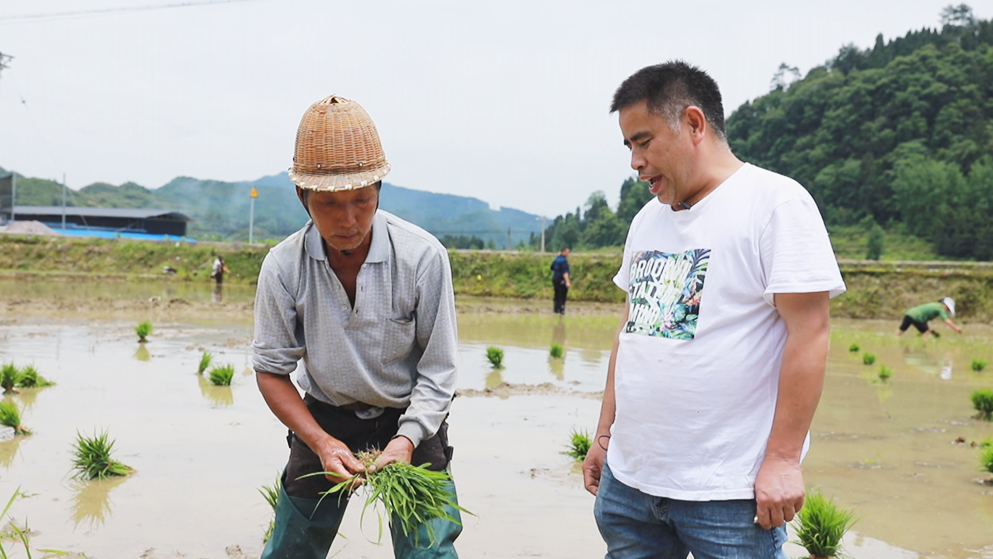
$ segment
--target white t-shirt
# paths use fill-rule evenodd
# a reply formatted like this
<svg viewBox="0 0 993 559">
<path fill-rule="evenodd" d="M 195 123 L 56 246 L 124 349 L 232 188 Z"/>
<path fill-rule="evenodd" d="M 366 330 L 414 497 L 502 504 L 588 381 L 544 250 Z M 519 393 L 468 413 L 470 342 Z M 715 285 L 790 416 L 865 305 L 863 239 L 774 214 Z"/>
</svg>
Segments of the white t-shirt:
<svg viewBox="0 0 993 559">
<path fill-rule="evenodd" d="M 677 212 L 653 198 L 634 218 L 627 237 L 622 265 L 613 282 L 628 293 L 629 319 L 620 335 L 615 370 L 616 413 L 607 460 L 614 476 L 623 483 L 651 495 L 693 501 L 751 499 L 774 416 L 781 359 L 787 332 L 772 300 L 775 293 L 829 292 L 832 297 L 846 290 L 820 214 L 808 192 L 795 181 L 747 163 L 691 209 Z"/>
</svg>

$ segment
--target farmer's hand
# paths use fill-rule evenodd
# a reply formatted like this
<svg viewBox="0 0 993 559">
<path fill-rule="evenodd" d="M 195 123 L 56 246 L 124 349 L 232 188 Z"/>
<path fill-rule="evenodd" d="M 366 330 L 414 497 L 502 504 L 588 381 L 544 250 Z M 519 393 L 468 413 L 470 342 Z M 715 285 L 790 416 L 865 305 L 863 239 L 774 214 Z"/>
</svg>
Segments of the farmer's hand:
<svg viewBox="0 0 993 559">
<path fill-rule="evenodd" d="M 802 508 L 805 498 L 805 488 L 799 464 L 794 461 L 767 457 L 760 468 L 755 483 L 755 492 L 757 503 L 756 522 L 765 529 L 770 529 L 774 526 L 779 527 L 792 520 L 797 512 Z"/>
<path fill-rule="evenodd" d="M 376 460 L 370 469 L 371 473 L 377 471 L 384 467 L 388 464 L 394 462 L 410 462 L 414 446 L 412 442 L 405 436 L 399 435 L 392 439 Z"/>
<path fill-rule="evenodd" d="M 599 445 L 600 437 L 592 444 L 583 464 L 584 485 L 587 491 L 596 496 L 598 491 L 603 467 L 606 456 L 606 450 Z M 610 440 L 604 436 L 603 441 Z"/>
<path fill-rule="evenodd" d="M 365 469 L 363 465 L 345 444 L 331 436 L 327 436 L 316 443 L 317 448 L 313 449 L 320 459 L 327 479 L 334 483 L 338 483 L 349 477 L 361 472 Z"/>
</svg>

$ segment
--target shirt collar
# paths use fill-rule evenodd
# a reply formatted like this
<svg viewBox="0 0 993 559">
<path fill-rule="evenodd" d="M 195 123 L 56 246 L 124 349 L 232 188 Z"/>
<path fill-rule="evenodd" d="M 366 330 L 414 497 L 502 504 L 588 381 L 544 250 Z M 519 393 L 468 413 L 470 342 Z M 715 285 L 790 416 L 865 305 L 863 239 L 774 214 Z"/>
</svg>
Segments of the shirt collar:
<svg viewBox="0 0 993 559">
<path fill-rule="evenodd" d="M 371 233 L 372 239 L 370 249 L 365 262 L 385 262 L 389 256 L 389 242 L 386 216 L 378 209 L 374 217 Z M 323 243 L 319 232 L 310 220 L 307 225 L 308 229 L 305 234 L 305 250 L 311 258 L 322 261 L 326 260 Z"/>
</svg>

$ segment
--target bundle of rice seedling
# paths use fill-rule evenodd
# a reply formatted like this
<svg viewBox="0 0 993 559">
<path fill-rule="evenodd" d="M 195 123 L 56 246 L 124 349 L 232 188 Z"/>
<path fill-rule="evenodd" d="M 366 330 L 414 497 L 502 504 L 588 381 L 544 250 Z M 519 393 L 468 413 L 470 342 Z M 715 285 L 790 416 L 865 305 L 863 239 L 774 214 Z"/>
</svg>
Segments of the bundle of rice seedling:
<svg viewBox="0 0 993 559">
<path fill-rule="evenodd" d="M 486 347 L 486 356 L 493 368 L 498 369 L 503 369 L 502 361 L 504 356 L 504 352 L 501 348 L 493 346 Z"/>
<path fill-rule="evenodd" d="M 21 426 L 21 420 L 19 410 L 16 403 L 10 400 L 0 401 L 0 424 L 13 428 L 15 435 L 26 435 L 31 434 L 29 430 Z"/>
<path fill-rule="evenodd" d="M 203 374 L 209 367 L 211 363 L 213 356 L 209 351 L 203 351 L 198 367 L 198 374 Z"/>
<path fill-rule="evenodd" d="M 550 358 L 562 358 L 564 354 L 564 349 L 562 345 L 557 343 L 552 343 L 550 347 Z"/>
<path fill-rule="evenodd" d="M 438 518 L 461 524 L 445 507 L 472 514 L 457 503 L 453 494 L 448 491 L 447 486 L 452 480 L 446 471 L 434 471 L 427 469 L 428 464 L 417 466 L 404 462 L 393 462 L 378 470 L 370 470 L 343 480 L 325 493 L 322 498 L 332 494 L 353 491 L 362 486 L 367 487 L 366 498 L 360 518 L 361 522 L 368 507 L 382 504 L 387 516 L 397 523 L 405 536 L 415 533 L 419 525 L 424 524 L 430 541 L 428 548 L 436 544 L 435 530 L 427 521 Z M 370 469 L 381 451 L 359 452 L 356 456 Z M 379 521 L 379 541 L 382 537 L 383 515 L 379 514 Z M 325 476 L 328 472 L 318 472 L 304 477 L 315 475 Z"/>
<path fill-rule="evenodd" d="M 231 384 L 234 374 L 234 366 L 230 365 L 216 366 L 211 369 L 209 373 L 209 377 L 212 384 L 216 386 L 228 386 Z"/>
<path fill-rule="evenodd" d="M 147 321 L 143 321 L 136 326 L 135 331 L 139 338 L 139 342 L 143 343 L 147 341 L 147 337 L 152 331 L 152 324 Z"/>
<path fill-rule="evenodd" d="M 840 507 L 819 493 L 813 492 L 808 495 L 803 507 L 796 513 L 793 525 L 800 544 L 813 556 L 828 558 L 838 557 L 840 550 L 842 538 L 855 522 L 854 512 Z"/>
<path fill-rule="evenodd" d="M 591 447 L 591 441 L 587 432 L 573 430 L 571 434 L 571 439 L 566 451 L 564 453 L 572 457 L 578 461 L 584 461 Z"/>
<path fill-rule="evenodd" d="M 40 375 L 33 366 L 29 365 L 22 368 L 19 373 L 17 383 L 21 388 L 28 388 L 45 387 L 54 384 Z"/>
<path fill-rule="evenodd" d="M 2 387 L 4 394 L 14 392 L 14 388 L 18 380 L 19 374 L 18 368 L 11 362 L 0 367 L 0 387 Z"/>
<path fill-rule="evenodd" d="M 74 468 L 77 472 L 75 477 L 83 479 L 102 479 L 114 476 L 124 476 L 130 474 L 133 469 L 111 458 L 111 454 L 115 441 L 109 440 L 107 431 L 92 437 L 83 436 L 77 430 L 77 439 L 73 445 L 72 451 L 74 459 Z"/>
</svg>

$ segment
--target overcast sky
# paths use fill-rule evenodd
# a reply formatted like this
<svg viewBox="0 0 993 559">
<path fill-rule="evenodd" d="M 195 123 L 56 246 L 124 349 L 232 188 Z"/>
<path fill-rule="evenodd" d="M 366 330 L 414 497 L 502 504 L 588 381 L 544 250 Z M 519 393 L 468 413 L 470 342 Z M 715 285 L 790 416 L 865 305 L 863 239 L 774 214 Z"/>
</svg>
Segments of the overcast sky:
<svg viewBox="0 0 993 559">
<path fill-rule="evenodd" d="M 727 115 L 742 104 L 768 92 L 770 80 L 783 61 L 804 73 L 835 55 L 844 43 L 869 48 L 879 32 L 888 40 L 925 27 L 938 27 L 940 11 L 950 0 L 716 1 L 678 2 L 654 1 L 403 1 L 254 0 L 121 12 L 112 9 L 198 3 L 204 0 L 3 0 L 0 4 L 0 53 L 15 56 L 0 74 L 0 166 L 28 176 L 62 180 L 75 190 L 94 182 L 133 182 L 156 189 L 179 175 L 226 181 L 251 180 L 283 171 L 290 165 L 296 128 L 308 105 L 332 93 L 359 101 L 374 118 L 393 169 L 386 181 L 408 188 L 477 197 L 489 203 L 553 217 L 581 206 L 599 189 L 615 207 L 620 184 L 631 174 L 615 116 L 607 113 L 612 93 L 625 77 L 647 65 L 679 57 L 708 71 L 722 87 Z M 977 18 L 990 19 L 993 6 L 987 1 L 971 3 Z M 85 9 L 96 12 L 84 17 L 60 17 Z"/>
</svg>

